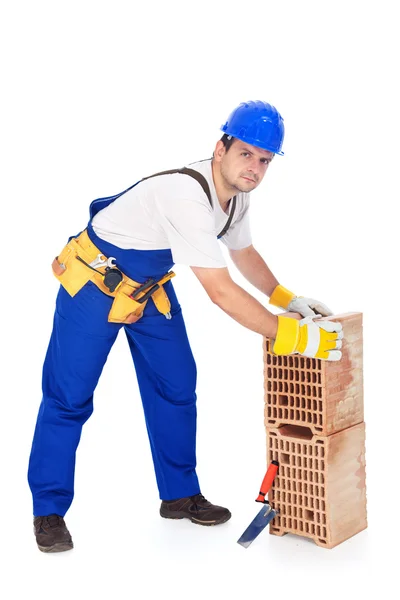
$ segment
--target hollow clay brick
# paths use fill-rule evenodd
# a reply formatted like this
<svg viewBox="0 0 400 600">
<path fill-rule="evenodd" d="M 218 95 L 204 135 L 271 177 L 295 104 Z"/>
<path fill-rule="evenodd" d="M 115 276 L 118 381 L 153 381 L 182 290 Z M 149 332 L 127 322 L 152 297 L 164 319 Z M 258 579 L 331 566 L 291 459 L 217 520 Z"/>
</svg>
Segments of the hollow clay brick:
<svg viewBox="0 0 400 600">
<path fill-rule="evenodd" d="M 355 312 L 331 316 L 329 320 L 341 322 L 344 335 L 341 360 L 336 362 L 304 357 L 299 355 L 277 356 L 270 352 L 270 341 L 264 337 L 264 378 L 265 424 L 267 428 L 290 424 L 309 427 L 314 434 L 326 436 L 364 421 L 363 398 L 363 346 L 362 313 Z"/>
<path fill-rule="evenodd" d="M 268 496 L 269 502 L 279 513 L 270 524 L 270 533 L 279 536 L 290 533 L 311 538 L 318 545 L 327 548 L 332 548 L 363 530 L 367 527 L 365 468 L 365 424 L 361 423 L 327 437 L 313 436 L 308 429 L 296 426 L 288 426 L 268 430 L 268 463 L 276 459 L 279 463 L 278 472 Z"/>
</svg>

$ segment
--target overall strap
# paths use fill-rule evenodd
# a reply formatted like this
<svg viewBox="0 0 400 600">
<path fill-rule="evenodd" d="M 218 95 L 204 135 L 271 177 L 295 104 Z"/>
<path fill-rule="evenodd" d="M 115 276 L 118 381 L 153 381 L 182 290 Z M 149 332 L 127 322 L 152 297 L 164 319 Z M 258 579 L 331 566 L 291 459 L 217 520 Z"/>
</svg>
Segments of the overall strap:
<svg viewBox="0 0 400 600">
<path fill-rule="evenodd" d="M 157 173 L 150 176 L 146 177 L 141 180 L 142 181 L 146 180 L 150 178 L 162 175 L 173 174 L 178 173 L 188 175 L 195 179 L 201 186 L 207 197 L 212 207 L 212 202 L 210 190 L 208 183 L 204 176 L 199 173 L 199 172 L 189 168 L 183 167 L 185 168 L 169 170 Z"/>
<path fill-rule="evenodd" d="M 204 176 L 197 171 L 186 167 L 180 169 L 176 169 L 160 172 L 150 176 L 143 178 L 141 181 L 154 177 L 161 175 L 173 174 L 178 173 L 188 175 L 195 179 L 201 186 L 207 197 L 212 207 L 212 200 L 209 186 L 207 181 Z M 236 206 L 236 196 L 232 198 L 231 206 L 229 216 L 227 221 L 224 227 L 217 237 L 219 240 L 227 232 L 230 226 L 235 212 Z"/>
</svg>

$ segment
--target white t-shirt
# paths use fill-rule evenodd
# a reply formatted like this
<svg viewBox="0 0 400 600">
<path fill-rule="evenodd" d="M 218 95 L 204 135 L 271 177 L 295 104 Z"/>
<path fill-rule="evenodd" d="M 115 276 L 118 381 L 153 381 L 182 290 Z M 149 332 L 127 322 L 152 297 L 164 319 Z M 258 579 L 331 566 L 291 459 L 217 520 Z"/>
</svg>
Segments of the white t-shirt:
<svg viewBox="0 0 400 600">
<path fill-rule="evenodd" d="M 190 176 L 177 173 L 159 176 L 143 181 L 96 214 L 92 221 L 94 231 L 100 238 L 120 248 L 144 250 L 171 249 L 174 263 L 192 266 L 221 268 L 227 266 L 216 236 L 221 232 L 229 217 L 230 202 L 226 214 L 222 209 L 217 197 L 212 175 L 211 159 L 186 165 L 202 174 L 209 184 L 213 205 L 212 207 L 200 184 Z M 249 194 L 238 192 L 234 216 L 228 231 L 220 240 L 230 249 L 239 249 L 247 247 L 252 244 L 249 221 Z"/>
</svg>

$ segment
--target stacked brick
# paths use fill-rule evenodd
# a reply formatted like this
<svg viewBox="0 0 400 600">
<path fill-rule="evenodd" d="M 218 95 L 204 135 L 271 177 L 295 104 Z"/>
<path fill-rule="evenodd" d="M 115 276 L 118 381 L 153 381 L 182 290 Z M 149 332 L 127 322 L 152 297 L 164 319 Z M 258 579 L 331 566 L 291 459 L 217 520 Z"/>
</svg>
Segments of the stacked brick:
<svg viewBox="0 0 400 600">
<path fill-rule="evenodd" d="M 277 356 L 270 353 L 270 340 L 264 339 L 265 424 L 267 433 L 267 462 L 279 461 L 279 470 L 268 496 L 270 504 L 280 512 L 270 524 L 270 533 L 280 536 L 289 533 L 309 537 L 319 546 L 332 548 L 361 531 L 367 527 L 365 469 L 365 430 L 363 400 L 363 342 L 361 313 L 348 313 L 328 318 L 342 323 L 344 335 L 341 361 L 335 362 L 322 361 L 297 355 Z"/>
</svg>

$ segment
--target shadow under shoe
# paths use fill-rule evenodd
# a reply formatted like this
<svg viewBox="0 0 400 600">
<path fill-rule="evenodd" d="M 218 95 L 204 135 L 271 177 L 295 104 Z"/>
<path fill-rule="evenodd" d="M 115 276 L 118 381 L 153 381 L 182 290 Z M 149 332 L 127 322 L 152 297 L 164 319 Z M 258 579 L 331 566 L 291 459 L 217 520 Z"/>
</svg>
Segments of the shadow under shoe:
<svg viewBox="0 0 400 600">
<path fill-rule="evenodd" d="M 53 552 L 60 552 L 69 550 L 73 548 L 73 544 L 71 536 L 66 526 L 64 519 L 60 515 L 52 514 L 47 516 L 39 516 L 34 518 L 34 531 L 38 547 L 40 551 L 48 553 Z"/>
<path fill-rule="evenodd" d="M 224 523 L 230 519 L 231 515 L 230 511 L 226 508 L 212 504 L 206 500 L 202 494 L 197 495 L 170 501 L 162 501 L 160 509 L 160 515 L 165 518 L 176 519 L 188 518 L 195 524 L 210 526 L 216 525 Z"/>
</svg>

